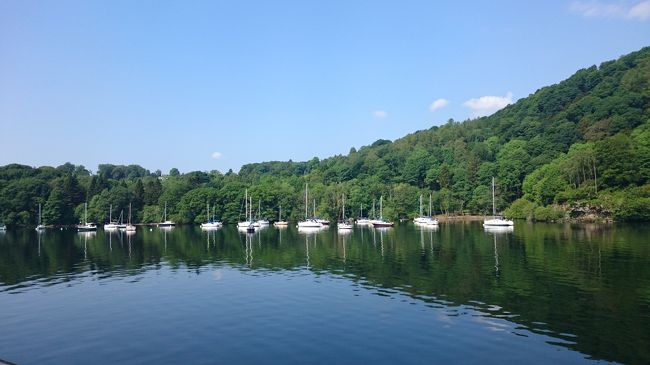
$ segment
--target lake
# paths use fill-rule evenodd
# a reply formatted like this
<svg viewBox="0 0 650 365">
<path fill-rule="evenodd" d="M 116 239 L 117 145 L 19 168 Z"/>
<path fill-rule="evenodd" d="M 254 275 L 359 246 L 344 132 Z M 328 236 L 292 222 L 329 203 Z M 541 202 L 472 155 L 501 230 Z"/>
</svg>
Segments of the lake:
<svg viewBox="0 0 650 365">
<path fill-rule="evenodd" d="M 314 232 L 269 227 L 253 234 L 242 233 L 230 225 L 215 231 L 202 231 L 197 227 L 179 227 L 169 230 L 139 226 L 135 235 L 99 231 L 92 234 L 52 230 L 40 234 L 30 229 L 0 233 L 0 358 L 19 364 L 149 364 L 153 363 L 224 364 L 347 363 L 351 364 L 510 363 L 586 363 L 596 361 L 648 363 L 650 359 L 650 230 L 647 225 L 566 225 L 517 222 L 513 232 L 485 231 L 479 222 L 441 223 L 438 229 L 401 224 L 389 229 L 357 228 L 343 235 L 334 227 Z"/>
</svg>

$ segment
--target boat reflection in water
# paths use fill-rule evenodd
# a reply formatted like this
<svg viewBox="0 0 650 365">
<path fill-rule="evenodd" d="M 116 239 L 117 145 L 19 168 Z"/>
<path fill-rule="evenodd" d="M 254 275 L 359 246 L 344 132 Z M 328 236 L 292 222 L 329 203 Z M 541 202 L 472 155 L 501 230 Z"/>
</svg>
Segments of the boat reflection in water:
<svg viewBox="0 0 650 365">
<path fill-rule="evenodd" d="M 434 363 L 463 362 L 469 358 L 494 363 L 506 358 L 518 362 L 547 363 L 581 363 L 593 359 L 625 363 L 649 363 L 644 347 L 650 342 L 647 289 L 650 254 L 646 248 L 650 227 L 617 225 L 559 225 L 518 222 L 516 227 L 482 227 L 481 222 L 447 222 L 437 227 L 407 223 L 390 228 L 372 229 L 357 227 L 342 235 L 335 228 L 298 229 L 293 225 L 282 229 L 270 228 L 242 234 L 233 225 L 210 231 L 181 226 L 173 230 L 141 229 L 136 234 L 54 231 L 39 235 L 33 230 L 0 234 L 0 312 L 2 357 L 16 363 L 96 363 L 99 357 L 107 363 L 119 363 L 133 339 L 123 333 L 138 335 L 140 363 L 154 363 L 161 358 L 178 363 L 204 363 L 217 357 L 225 363 L 265 363 L 270 355 L 297 354 L 294 363 L 313 363 L 324 358 L 336 363 L 351 359 L 378 364 L 399 358 L 404 363 L 417 363 L 424 357 Z M 62 347 L 57 338 L 69 338 L 97 324 L 103 317 L 111 320 L 100 332 L 87 331 L 82 345 Z M 242 352 L 241 332 L 255 331 Z M 39 352 L 31 351 L 34 341 L 39 344 Z M 109 336 L 116 346 L 104 346 Z M 187 351 L 177 351 L 179 344 L 189 347 Z M 397 346 L 381 346 L 392 340 Z M 322 346 L 312 345 L 323 338 Z M 465 344 L 457 349 L 459 338 Z"/>
</svg>

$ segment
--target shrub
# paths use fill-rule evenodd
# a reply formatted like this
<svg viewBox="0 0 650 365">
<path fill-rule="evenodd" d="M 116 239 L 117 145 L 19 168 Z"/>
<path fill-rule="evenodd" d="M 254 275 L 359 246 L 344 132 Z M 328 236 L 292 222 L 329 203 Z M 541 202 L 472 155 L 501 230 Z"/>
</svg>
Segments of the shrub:
<svg viewBox="0 0 650 365">
<path fill-rule="evenodd" d="M 537 204 L 529 201 L 525 199 L 521 198 L 516 200 L 506 209 L 504 213 L 506 217 L 516 219 L 532 219 L 534 216 L 534 212 L 537 206 Z"/>
</svg>

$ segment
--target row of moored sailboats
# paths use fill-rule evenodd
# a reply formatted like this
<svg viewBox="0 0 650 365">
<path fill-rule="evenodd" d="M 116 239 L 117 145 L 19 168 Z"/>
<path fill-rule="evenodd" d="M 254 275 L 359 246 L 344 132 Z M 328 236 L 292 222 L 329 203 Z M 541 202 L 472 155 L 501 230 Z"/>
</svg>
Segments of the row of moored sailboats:
<svg viewBox="0 0 650 365">
<path fill-rule="evenodd" d="M 260 217 L 261 202 L 258 203 L 258 218 L 253 219 L 252 197 L 248 196 L 248 190 L 246 189 L 244 198 L 245 204 L 245 219 L 237 224 L 239 229 L 252 232 L 257 228 L 261 228 L 270 225 L 269 221 Z M 309 195 L 308 184 L 305 184 L 305 219 L 298 222 L 297 228 L 315 229 L 322 228 L 330 224 L 329 220 L 316 217 L 315 198 L 313 202 L 313 215 L 309 217 Z M 109 222 L 103 226 L 106 231 L 116 230 L 124 230 L 128 232 L 136 232 L 136 226 L 131 223 L 132 207 L 129 203 L 128 221 L 124 225 L 122 212 L 118 221 L 112 221 L 112 204 L 109 208 Z M 385 227 L 393 227 L 394 223 L 383 219 L 383 195 L 379 202 L 379 218 L 363 218 L 363 205 L 360 209 L 360 218 L 356 220 L 356 224 L 362 226 Z M 484 227 L 512 227 L 514 224 L 512 220 L 505 219 L 496 215 L 495 195 L 495 185 L 493 177 L 492 186 L 493 218 L 485 219 L 483 223 Z M 420 214 L 412 220 L 418 225 L 437 226 L 439 221 L 432 215 L 432 195 L 429 196 L 429 206 L 428 215 L 423 215 L 423 196 L 420 194 Z M 199 225 L 203 229 L 216 229 L 222 227 L 222 223 L 215 218 L 216 206 L 211 211 L 209 203 L 207 203 L 206 210 L 207 221 Z M 338 230 L 350 230 L 354 226 L 350 219 L 346 219 L 345 210 L 345 196 L 342 196 L 342 213 L 337 225 Z M 87 221 L 87 202 L 84 206 L 84 222 L 77 225 L 78 232 L 97 231 L 97 225 Z M 167 219 L 167 205 L 166 202 L 161 222 L 156 225 L 162 228 L 170 228 L 175 226 L 174 222 Z M 286 227 L 289 223 L 282 219 L 282 209 L 280 205 L 278 220 L 273 225 L 277 227 Z M 43 230 L 41 204 L 39 204 L 39 218 L 36 230 Z M 375 210 L 375 206 L 373 201 L 373 217 Z"/>
</svg>

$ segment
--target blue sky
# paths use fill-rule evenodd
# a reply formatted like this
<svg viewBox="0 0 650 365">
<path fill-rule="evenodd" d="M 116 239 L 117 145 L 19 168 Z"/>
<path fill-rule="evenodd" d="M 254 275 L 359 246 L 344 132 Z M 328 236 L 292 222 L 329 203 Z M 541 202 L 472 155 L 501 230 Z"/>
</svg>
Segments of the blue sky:
<svg viewBox="0 0 650 365">
<path fill-rule="evenodd" d="M 578 70 L 650 45 L 650 1 L 482 1 L 474 2 L 400 1 L 44 1 L 5 0 L 0 3 L 0 165 L 16 162 L 34 166 L 63 164 L 66 160 L 96 170 L 98 163 L 137 164 L 152 170 L 238 170 L 241 164 L 272 160 L 301 160 L 347 153 L 350 148 L 369 144 L 380 138 L 394 139 L 414 131 L 442 124 L 450 118 L 461 120 L 489 113 L 544 86 L 559 82 Z"/>
</svg>

